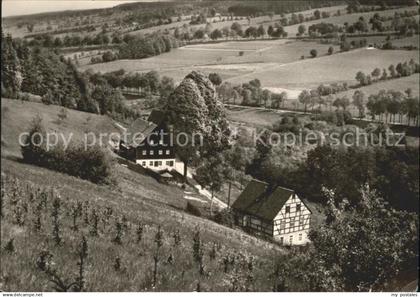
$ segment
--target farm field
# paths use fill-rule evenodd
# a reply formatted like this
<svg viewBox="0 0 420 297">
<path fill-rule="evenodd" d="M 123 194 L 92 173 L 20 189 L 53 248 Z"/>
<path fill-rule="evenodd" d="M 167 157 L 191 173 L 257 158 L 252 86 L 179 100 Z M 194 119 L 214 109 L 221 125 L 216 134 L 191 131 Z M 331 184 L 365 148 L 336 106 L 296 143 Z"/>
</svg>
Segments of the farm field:
<svg viewBox="0 0 420 297">
<path fill-rule="evenodd" d="M 298 60 L 303 56 L 308 57 L 311 49 L 316 49 L 320 55 L 326 55 L 329 45 L 325 45 L 314 42 L 300 41 L 274 40 L 266 41 L 257 40 L 255 41 L 238 41 L 186 46 L 158 56 L 137 60 L 119 60 L 111 62 L 79 66 L 81 70 L 91 69 L 100 72 L 108 72 L 123 69 L 129 72 L 144 72 L 155 70 L 162 74 L 173 78 L 179 82 L 187 74 L 193 70 L 200 70 L 206 73 L 217 72 L 224 78 L 228 78 L 249 73 L 268 66 L 273 66 L 293 62 Z M 239 55 L 240 50 L 244 52 L 243 56 Z M 333 46 L 337 51 L 339 46 Z"/>
<path fill-rule="evenodd" d="M 330 23 L 335 25 L 339 25 L 343 26 L 346 22 L 350 24 L 356 22 L 362 15 L 368 23 L 369 19 L 376 13 L 378 13 L 383 17 L 393 16 L 396 11 L 400 13 L 406 11 L 410 11 L 417 10 L 416 6 L 411 7 L 405 7 L 401 8 L 382 11 L 367 12 L 361 13 L 343 14 L 339 16 L 332 16 L 328 18 L 324 19 L 316 20 L 303 23 L 307 28 L 312 25 L 323 22 L 326 23 Z M 285 27 L 285 31 L 288 32 L 289 36 L 295 36 L 298 32 L 298 28 L 300 24 Z M 369 27 L 370 29 L 370 24 Z"/>
<path fill-rule="evenodd" d="M 189 25 L 190 19 L 191 16 L 184 16 L 180 22 L 178 22 L 176 17 L 172 17 L 172 23 L 160 25 L 134 31 L 128 32 L 131 35 L 143 35 L 158 32 L 168 32 L 173 33 L 176 27 L 181 27 L 184 25 L 188 25 L 195 29 L 202 27 L 204 25 Z M 4 29 L 5 33 L 9 33 L 16 37 L 22 38 L 23 37 L 30 34 L 35 34 L 49 33 L 46 23 L 38 24 L 37 25 L 32 33 L 28 32 L 25 26 L 18 28 L 13 22 L 11 25 L 7 24 Z M 214 29 L 218 28 L 220 29 L 227 26 L 231 26 L 235 21 L 243 25 L 248 25 L 248 20 L 246 19 L 220 22 L 219 17 L 209 18 L 207 19 L 211 22 Z M 93 35 L 101 32 L 100 25 L 108 20 L 104 20 L 97 16 L 95 16 L 91 19 L 94 20 L 94 25 L 97 26 L 94 31 L 81 33 L 82 36 Z M 334 13 L 338 10 L 344 15 L 346 6 L 340 5 L 342 6 L 336 6 L 321 8 L 318 10 Z M 258 25 L 264 23 L 270 22 L 271 20 L 268 16 L 262 16 L 251 19 L 250 25 Z M 313 12 L 317 9 L 312 9 L 300 12 L 305 16 L 313 15 Z M 58 26 L 52 23 L 50 31 L 59 30 Z M 118 13 L 113 16 L 116 19 L 125 15 Z M 280 20 L 280 15 L 274 15 L 273 20 Z M 53 36 L 59 36 L 63 37 L 65 34 L 56 34 Z M 77 26 L 72 27 L 68 27 L 65 29 L 77 28 Z M 285 14 L 286 17 L 290 17 L 292 14 Z M 227 18 L 225 16 L 221 18 Z"/>
<path fill-rule="evenodd" d="M 302 23 L 308 28 L 311 25 L 316 24 L 321 22 L 330 23 L 337 25 L 343 25 L 347 22 L 350 24 L 355 22 L 362 16 L 368 21 L 376 12 L 370 12 L 347 14 L 346 10 L 346 6 L 340 5 L 342 6 L 335 6 L 322 8 L 318 9 L 321 12 L 325 11 L 330 13 L 332 17 Z M 254 17 L 249 21 L 245 18 L 238 20 L 232 20 L 221 22 L 219 21 L 210 23 L 213 29 L 222 29 L 226 27 L 230 27 L 235 21 L 245 27 L 250 26 L 256 26 L 263 25 L 266 30 L 267 30 L 269 26 L 279 22 L 281 18 L 281 15 L 274 15 L 272 19 L 268 16 Z M 181 22 L 158 26 L 153 27 L 130 32 L 130 34 L 137 35 L 168 31 L 172 33 L 176 28 L 188 23 L 188 21 L 181 21 Z M 405 7 L 387 10 L 378 12 L 382 16 L 392 16 L 396 12 L 400 12 L 416 10 L 417 9 L 414 5 L 413 7 Z M 297 35 L 299 24 L 284 27 L 290 38 Z M 299 12 L 305 17 L 313 16 L 315 9 Z M 200 28 L 204 28 L 204 25 L 191 25 L 191 28 L 197 29 Z M 339 16 L 334 16 L 332 15 L 338 11 L 342 14 Z M 284 16 L 290 18 L 292 14 L 290 13 Z"/>
<path fill-rule="evenodd" d="M 419 47 L 420 43 L 420 35 L 412 35 L 414 36 L 404 38 L 392 39 L 391 41 L 394 47 L 395 46 L 399 47 L 410 46 L 414 46 Z"/>
<path fill-rule="evenodd" d="M 271 41 L 225 42 L 214 44 L 203 44 L 180 48 L 168 53 L 158 56 L 139 60 L 120 60 L 107 63 L 80 66 L 81 70 L 93 69 L 93 71 L 108 72 L 123 69 L 129 72 L 145 72 L 154 70 L 179 82 L 192 70 L 199 70 L 205 73 L 218 72 L 224 80 L 237 84 L 247 82 L 255 78 L 259 79 L 264 87 L 274 92 L 287 91 L 290 99 L 296 99 L 299 93 L 304 89 L 313 88 L 322 83 L 326 84 L 346 82 L 350 84 L 355 84 L 355 76 L 358 71 L 369 73 L 376 67 L 382 68 L 412 59 L 418 60 L 418 51 L 393 50 L 389 51 L 381 50 L 359 49 L 327 56 L 328 45 L 305 41 L 285 42 L 285 40 Z M 300 59 L 301 56 L 308 56 L 310 49 L 317 49 L 319 57 L 315 59 Z M 242 57 L 238 55 L 239 50 L 247 50 Z M 384 61 L 388 62 L 384 66 Z M 335 50 L 339 49 L 336 45 Z"/>
<path fill-rule="evenodd" d="M 79 69 L 84 70 L 89 69 L 103 73 L 123 69 L 128 72 L 146 72 L 154 70 L 160 74 L 173 78 L 177 84 L 192 70 L 198 70 L 207 74 L 213 72 L 219 73 L 223 80 L 238 84 L 257 78 L 261 81 L 263 86 L 274 92 L 286 91 L 291 99 L 295 99 L 302 89 L 315 87 L 321 83 L 327 83 L 342 82 L 353 83 L 356 72 L 362 70 L 369 73 L 376 67 L 382 68 L 390 65 L 382 65 L 385 60 L 395 64 L 413 58 L 418 60 L 418 51 L 408 52 L 400 51 L 371 53 L 358 50 L 338 55 L 326 56 L 328 47 L 332 46 L 335 52 L 339 50 L 339 45 L 322 44 L 312 41 L 299 41 L 287 39 L 273 40 L 224 41 L 211 43 L 188 45 L 158 56 L 137 60 L 121 60 L 105 63 L 86 65 L 86 59 L 80 62 Z M 346 14 L 344 6 L 327 8 L 329 12 L 343 11 L 342 15 L 313 21 L 305 23 L 306 28 L 313 23 L 325 22 L 342 25 L 346 22 L 350 23 L 354 22 L 362 15 L 367 21 L 376 12 Z M 369 37 L 349 37 L 349 40 L 366 38 L 369 44 L 382 44 L 385 40 L 386 36 L 373 36 Z M 251 19 L 250 25 L 262 23 L 266 26 L 276 21 L 276 15 L 272 20 L 267 16 Z M 405 7 L 378 12 L 383 16 L 391 16 L 396 12 L 402 12 L 416 9 L 416 7 Z M 395 41 L 395 46 L 410 44 L 416 41 L 419 36 Z M 285 27 L 290 36 L 294 36 L 299 24 Z M 308 60 L 311 48 L 317 50 L 319 58 Z M 229 22 L 218 22 L 211 24 L 215 28 L 220 25 Z M 303 12 L 304 15 L 312 15 L 314 10 Z M 315 74 L 312 69 L 317 69 Z"/>
<path fill-rule="evenodd" d="M 252 26 L 258 26 L 261 24 L 268 27 L 268 25 L 272 23 L 277 22 L 281 19 L 281 15 L 274 15 L 272 20 L 269 16 L 263 16 L 252 18 L 249 23 L 245 17 L 242 19 L 236 20 L 222 21 L 224 22 L 217 21 L 220 18 L 212 18 L 217 22 L 210 21 L 213 29 L 221 29 L 225 27 L 230 27 L 235 21 L 243 26 L 248 26 L 248 24 Z M 149 28 L 133 31 L 129 33 L 133 35 L 146 34 L 156 32 L 162 32 L 168 30 L 171 34 L 176 27 L 181 27 L 185 24 L 189 24 L 189 20 L 183 20 L 183 21 L 175 23 L 164 25 L 156 26 Z M 344 15 L 346 6 L 342 5 L 337 6 L 327 7 L 318 9 L 322 12 L 323 11 L 329 12 L 332 14 L 339 10 Z M 305 16 L 312 16 L 316 9 L 309 9 L 311 10 L 300 11 Z M 188 25 L 192 28 L 197 29 L 205 26 L 201 24 L 196 25 Z M 289 17 L 293 14 L 289 13 L 290 14 L 285 14 L 285 17 Z"/>
<path fill-rule="evenodd" d="M 302 111 L 294 112 L 296 111 L 275 110 L 252 107 L 236 106 L 231 106 L 227 108 L 227 116 L 233 127 L 239 127 L 242 129 L 247 129 L 250 134 L 257 129 L 266 128 L 271 129 L 276 122 L 280 121 L 283 117 L 288 115 L 302 117 L 307 117 L 312 116 L 309 114 L 305 115 Z M 406 136 L 407 146 L 418 148 L 419 146 L 419 138 L 415 136 Z M 356 120 L 358 116 L 358 112 L 356 108 L 351 105 L 348 110 Z M 294 108 L 293 103 L 294 100 L 289 100 L 285 106 L 289 108 Z M 329 108 L 324 106 L 321 110 L 325 111 L 329 110 Z M 318 207 L 317 205 L 313 205 L 314 209 Z M 367 116 L 368 121 L 371 116 Z M 330 109 L 335 111 L 335 108 Z M 404 116 L 403 121 L 406 121 Z M 316 222 L 319 223 L 319 218 Z M 300 108 L 304 108 L 301 105 Z M 317 216 L 321 214 L 318 213 Z"/>
<path fill-rule="evenodd" d="M 390 65 L 414 59 L 418 62 L 418 51 L 398 51 L 400 50 L 387 51 L 363 49 L 359 49 L 348 52 L 314 59 L 307 59 L 286 64 L 273 66 L 270 70 L 265 67 L 251 73 L 229 79 L 231 83 L 236 84 L 256 78 L 260 79 L 263 86 L 267 88 L 281 88 L 289 90 L 300 90 L 314 88 L 321 84 L 341 83 L 346 82 L 353 85 L 356 81 L 355 76 L 358 71 L 369 73 L 378 66 L 381 69 Z M 288 99 L 295 99 L 292 96 Z M 385 66 L 384 61 L 388 62 Z"/>
<path fill-rule="evenodd" d="M 390 40 L 393 46 L 398 47 L 411 46 L 419 48 L 419 35 L 415 35 L 410 37 L 391 36 L 391 40 Z M 376 45 L 376 47 L 378 47 L 384 44 L 387 40 L 387 36 L 368 36 L 352 37 L 350 36 L 346 38 L 350 42 L 353 40 L 358 41 L 362 39 L 366 39 L 368 45 Z"/>
<path fill-rule="evenodd" d="M 273 124 L 278 121 L 282 118 L 280 110 L 278 114 L 271 110 L 267 110 L 251 108 L 234 107 L 230 107 L 226 109 L 228 119 L 233 122 L 242 123 L 250 127 L 272 127 Z"/>
<path fill-rule="evenodd" d="M 315 42 L 294 41 L 282 40 L 272 40 L 264 41 L 260 40 L 250 41 L 230 41 L 208 44 L 201 44 L 185 46 L 160 55 L 144 59 L 132 60 L 120 60 L 106 63 L 102 63 L 90 65 L 85 65 L 79 68 L 85 70 L 90 68 L 95 71 L 104 72 L 114 71 L 122 68 L 130 72 L 177 68 L 210 65 L 216 65 L 246 63 L 265 63 L 270 62 L 285 63 L 297 60 L 303 55 L 308 57 L 310 49 L 314 48 L 318 50 L 320 55 L 327 52 L 329 45 L 322 45 Z M 240 50 L 244 52 L 243 56 L 239 55 Z"/>
<path fill-rule="evenodd" d="M 375 83 L 371 85 L 356 89 L 352 89 L 347 91 L 338 93 L 337 96 L 341 97 L 346 96 L 351 99 L 355 91 L 358 90 L 363 91 L 366 96 L 377 93 L 381 90 L 394 90 L 402 92 L 409 88 L 411 88 L 413 92 L 413 96 L 419 96 L 420 91 L 419 88 L 420 88 L 419 84 L 420 76 L 419 74 L 413 74 L 413 75 L 396 79 L 392 79 L 387 81 Z"/>
</svg>

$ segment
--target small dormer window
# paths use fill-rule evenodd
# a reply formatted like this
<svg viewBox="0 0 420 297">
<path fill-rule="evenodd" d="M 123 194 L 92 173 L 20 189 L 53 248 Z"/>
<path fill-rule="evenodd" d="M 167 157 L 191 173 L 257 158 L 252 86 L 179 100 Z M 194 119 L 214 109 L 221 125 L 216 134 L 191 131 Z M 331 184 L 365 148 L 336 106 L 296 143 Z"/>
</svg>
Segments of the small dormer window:
<svg viewBox="0 0 420 297">
<path fill-rule="evenodd" d="M 170 150 L 166 150 L 166 155 L 169 155 L 170 154 Z"/>
<path fill-rule="evenodd" d="M 152 150 L 150 150 L 150 155 L 154 155 L 154 151 Z"/>
<path fill-rule="evenodd" d="M 146 155 L 147 153 L 146 149 L 145 151 L 144 149 L 142 152 L 142 155 Z"/>
<path fill-rule="evenodd" d="M 158 152 L 159 155 L 162 155 L 163 153 L 162 149 L 161 151 L 160 149 Z"/>
</svg>

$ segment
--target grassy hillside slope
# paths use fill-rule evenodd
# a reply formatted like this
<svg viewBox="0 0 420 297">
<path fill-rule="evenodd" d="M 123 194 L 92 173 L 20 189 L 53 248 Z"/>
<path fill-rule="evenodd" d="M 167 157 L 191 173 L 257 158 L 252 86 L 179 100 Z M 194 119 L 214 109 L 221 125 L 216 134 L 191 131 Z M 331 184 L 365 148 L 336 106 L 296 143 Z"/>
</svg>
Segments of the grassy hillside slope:
<svg viewBox="0 0 420 297">
<path fill-rule="evenodd" d="M 63 134 L 67 140 L 71 136 L 75 142 L 83 142 L 85 133 L 92 132 L 96 135 L 100 133 L 119 133 L 120 131 L 110 118 L 103 116 L 90 113 L 82 112 L 70 109 L 66 109 L 67 118 L 61 121 L 58 115 L 64 107 L 53 105 L 48 106 L 44 104 L 33 102 L 27 102 L 16 100 L 2 98 L 2 104 L 1 113 L 2 119 L 1 123 L 2 133 L 2 155 L 9 155 L 20 156 L 19 139 L 19 134 L 28 130 L 31 122 L 36 116 L 40 116 L 47 131 L 51 133 L 56 132 L 64 133 Z"/>
<path fill-rule="evenodd" d="M 16 141 L 18 133 L 25 129 L 33 115 L 40 113 L 48 130 L 54 129 L 67 133 L 73 131 L 80 135 L 85 129 L 83 122 L 88 114 L 69 110 L 65 126 L 54 123 L 58 107 L 2 99 L 2 181 L 5 181 L 4 216 L 1 221 L 2 247 L 1 261 L 2 265 L 0 291 L 53 291 L 54 287 L 50 277 L 38 268 L 40 253 L 47 252 L 53 255 L 51 266 L 60 277 L 74 280 L 78 272 L 76 251 L 83 235 L 87 238 L 89 249 L 85 274 L 85 291 L 138 291 L 147 290 L 170 291 L 178 290 L 193 291 L 199 286 L 201 290 L 244 290 L 247 285 L 251 290 L 269 291 L 273 285 L 272 273 L 273 259 L 284 253 L 279 247 L 202 218 L 189 215 L 184 210 L 187 202 L 181 189 L 176 186 L 160 184 L 150 177 L 138 174 L 118 164 L 113 165 L 118 186 L 101 186 L 73 177 L 35 166 L 24 164 L 19 159 L 20 152 Z M 60 194 L 61 207 L 59 211 L 59 232 L 63 242 L 59 245 L 55 245 L 52 219 L 53 201 Z M 91 115 L 91 128 L 97 132 L 114 131 L 113 123 L 106 117 Z M 200 234 L 204 273 L 200 275 L 198 262 L 193 259 L 193 233 L 198 229 Z M 77 220 L 78 231 L 74 231 L 72 214 L 78 202 L 83 205 Z M 162 228 L 162 245 L 158 250 L 155 239 L 159 224 Z M 157 281 L 153 285 L 154 259 L 158 252 Z M 122 224 L 121 245 L 115 242 L 118 232 L 118 222 Z M 143 227 L 142 239 L 138 242 L 138 225 Z M 40 207 L 44 190 L 47 195 L 46 204 Z M 12 239 L 13 251 L 5 248 Z M 36 229 L 38 217 L 41 230 Z M 180 236 L 179 241 L 175 239 L 178 232 Z M 57 192 L 52 196 L 52 187 Z M 246 277 L 252 273 L 252 279 Z M 250 261 L 253 268 L 249 270 Z"/>
</svg>

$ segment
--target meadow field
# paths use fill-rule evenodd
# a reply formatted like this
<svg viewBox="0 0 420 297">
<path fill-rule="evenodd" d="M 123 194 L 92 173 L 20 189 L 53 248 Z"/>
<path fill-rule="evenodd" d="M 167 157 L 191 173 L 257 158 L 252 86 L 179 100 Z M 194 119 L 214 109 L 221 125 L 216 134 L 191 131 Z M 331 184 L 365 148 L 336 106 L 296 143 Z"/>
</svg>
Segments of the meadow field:
<svg viewBox="0 0 420 297">
<path fill-rule="evenodd" d="M 393 45 L 398 47 L 411 46 L 415 46 L 419 47 L 420 43 L 420 35 L 414 35 L 410 37 L 409 37 L 393 39 L 391 41 Z"/>
<path fill-rule="evenodd" d="M 273 15 L 272 20 L 268 15 L 251 18 L 249 22 L 244 16 L 242 19 L 234 20 L 228 20 L 222 21 L 217 17 L 208 19 L 211 24 L 213 29 L 221 29 L 225 27 L 229 27 L 230 28 L 232 24 L 236 22 L 240 24 L 245 27 L 249 25 L 252 26 L 258 26 L 262 24 L 267 27 L 271 24 L 273 24 L 280 21 L 281 17 L 280 15 Z M 141 35 L 148 34 L 156 32 L 162 32 L 167 31 L 173 33 L 176 27 L 181 27 L 185 24 L 187 24 L 192 28 L 196 30 L 197 29 L 204 27 L 202 24 L 195 25 L 189 25 L 189 21 L 190 20 L 183 20 L 180 22 L 157 26 L 149 28 L 133 31 L 129 33 L 135 35 Z M 345 14 L 346 12 L 344 5 L 325 7 L 317 10 L 322 11 L 328 12 L 332 14 L 340 10 L 340 13 Z M 309 10 L 301 11 L 301 13 L 306 17 L 312 16 L 316 9 L 311 9 Z M 290 18 L 292 14 L 288 13 L 283 16 Z M 220 18 L 228 18 L 223 16 Z"/>
<path fill-rule="evenodd" d="M 411 51 L 397 50 L 388 51 L 364 49 L 358 49 L 343 53 L 339 53 L 329 56 L 327 52 L 329 47 L 333 47 L 335 52 L 339 51 L 339 45 L 322 44 L 314 41 L 282 40 L 229 41 L 191 45 L 185 46 L 157 56 L 138 60 L 119 60 L 111 62 L 80 66 L 80 70 L 90 70 L 103 73 L 123 69 L 128 72 L 145 72 L 155 70 L 160 74 L 173 78 L 177 84 L 189 73 L 193 70 L 199 70 L 207 74 L 214 72 L 219 73 L 223 79 L 237 85 L 258 77 L 263 87 L 275 92 L 287 91 L 290 99 L 296 99 L 301 90 L 316 87 L 322 83 L 326 84 L 346 82 L 350 84 L 355 84 L 355 76 L 358 71 L 369 73 L 377 67 L 381 69 L 386 68 L 391 64 L 407 61 L 412 58 L 418 61 L 418 50 Z M 416 37 L 412 37 L 405 39 L 396 39 L 392 42 L 409 43 L 414 42 Z M 368 37 L 370 43 L 383 42 L 385 37 Z M 311 58 L 309 53 L 311 49 L 317 50 L 318 54 L 316 59 Z"/>
<path fill-rule="evenodd" d="M 355 22 L 362 16 L 368 21 L 376 12 L 368 12 L 347 14 L 346 7 L 347 6 L 342 5 L 338 6 L 326 7 L 318 9 L 312 9 L 299 12 L 305 17 L 313 16 L 314 12 L 318 10 L 321 12 L 328 12 L 331 16 L 328 18 L 301 23 L 308 28 L 311 24 L 316 24 L 321 22 L 330 23 L 343 26 L 347 22 L 350 24 Z M 275 23 L 279 23 L 281 19 L 281 15 L 274 15 L 272 19 L 268 16 L 263 16 L 252 18 L 249 21 L 245 18 L 237 20 L 231 20 L 219 21 L 219 18 L 213 18 L 217 22 L 210 21 L 211 25 L 213 29 L 222 29 L 226 27 L 231 27 L 233 23 L 237 22 L 245 28 L 248 26 L 252 26 L 257 27 L 261 25 L 267 30 L 270 25 L 274 26 Z M 167 32 L 172 33 L 177 27 L 181 28 L 184 24 L 188 24 L 188 21 L 183 21 L 175 23 L 157 26 L 130 32 L 130 34 L 137 35 L 142 35 L 157 32 Z M 416 7 L 401 7 L 403 8 L 392 9 L 378 12 L 382 16 L 392 16 L 396 12 L 400 12 L 416 10 Z M 285 31 L 288 32 L 289 37 L 297 36 L 299 24 L 294 24 L 296 25 L 285 26 Z M 195 29 L 204 28 L 204 25 L 190 25 L 190 27 Z M 340 11 L 340 16 L 332 16 L 338 11 Z M 283 15 L 290 19 L 292 13 Z"/>
<path fill-rule="evenodd" d="M 346 7 L 347 6 L 342 5 L 338 6 L 334 6 L 307 10 L 296 13 L 296 14 L 300 13 L 305 17 L 313 16 L 314 12 L 318 10 L 321 12 L 328 12 L 331 16 L 328 18 L 310 21 L 301 23 L 307 28 L 312 25 L 322 22 L 343 26 L 346 22 L 351 24 L 357 21 L 360 17 L 364 17 L 368 21 L 376 12 L 368 12 L 347 14 Z M 268 16 L 263 16 L 252 18 L 249 21 L 245 18 L 237 20 L 230 20 L 220 21 L 219 18 L 214 18 L 215 22 L 210 19 L 211 27 L 214 29 L 222 29 L 226 27 L 230 28 L 233 23 L 236 22 L 240 24 L 245 28 L 249 26 L 259 27 L 257 26 L 263 25 L 266 31 L 270 25 L 274 26 L 274 24 L 279 23 L 281 19 L 281 15 L 274 15 L 272 19 Z M 157 26 L 149 28 L 134 31 L 129 33 L 135 35 L 143 35 L 158 32 L 167 32 L 172 33 L 177 27 L 181 28 L 184 24 L 188 24 L 188 21 L 183 20 L 183 21 L 175 23 Z M 400 13 L 406 11 L 412 11 L 418 8 L 414 6 L 412 7 L 405 7 L 377 12 L 384 17 L 393 16 L 395 12 Z M 284 28 L 289 37 L 294 37 L 298 32 L 298 27 L 302 24 L 294 24 L 296 25 L 285 26 Z M 204 25 L 188 25 L 194 29 L 204 28 Z M 292 14 L 291 13 L 283 15 L 289 19 Z M 340 11 L 340 16 L 333 16 L 338 11 Z"/>
<path fill-rule="evenodd" d="M 96 136 L 100 133 L 120 133 L 121 131 L 109 117 L 95 114 L 68 109 L 66 109 L 66 119 L 60 120 L 58 115 L 64 107 L 53 105 L 46 106 L 44 103 L 26 102 L 2 98 L 1 111 L 2 119 L 1 123 L 2 133 L 1 145 L 2 155 L 9 155 L 15 157 L 20 157 L 20 147 L 18 141 L 18 134 L 28 131 L 33 119 L 37 116 L 41 117 L 46 128 L 46 132 L 61 132 L 67 140 L 72 135 L 72 141 L 81 143 L 84 139 L 84 133 L 89 132 L 93 132 Z"/>
<path fill-rule="evenodd" d="M 322 84 L 342 83 L 355 84 L 356 82 L 355 77 L 357 72 L 371 73 L 376 68 L 388 68 L 389 65 L 407 61 L 411 59 L 418 61 L 418 51 L 403 51 L 397 50 L 387 51 L 372 49 L 358 49 L 352 51 L 314 59 L 307 59 L 286 64 L 270 67 L 264 67 L 251 73 L 228 79 L 231 83 L 236 84 L 258 78 L 261 82 L 263 86 L 274 91 L 278 88 L 295 91 L 314 88 Z M 290 92 L 289 99 L 297 99 L 292 95 L 297 93 Z"/>
<path fill-rule="evenodd" d="M 229 65 L 247 64 L 252 70 L 253 64 L 260 63 L 288 63 L 298 60 L 303 56 L 308 57 L 311 49 L 316 49 L 320 55 L 326 55 L 329 45 L 323 45 L 316 42 L 300 41 L 283 40 L 268 40 L 232 41 L 191 45 L 185 46 L 160 55 L 144 59 L 134 60 L 119 60 L 106 63 L 102 63 L 90 65 L 84 65 L 80 67 L 81 70 L 92 69 L 93 71 L 108 72 L 123 69 L 129 72 L 143 72 L 154 70 L 159 72 L 174 71 L 178 71 L 181 73 L 175 77 L 183 78 L 184 74 L 196 67 L 207 68 L 218 68 L 222 71 L 229 68 Z M 336 51 L 339 46 L 334 46 Z M 242 56 L 238 53 L 242 51 Z"/>
<path fill-rule="evenodd" d="M 419 84 L 420 76 L 419 74 L 414 74 L 410 76 L 398 78 L 385 81 L 381 81 L 368 86 L 366 86 L 356 89 L 351 89 L 347 91 L 338 93 L 336 96 L 340 97 L 347 96 L 350 100 L 356 90 L 362 91 L 367 97 L 372 94 L 377 94 L 381 90 L 393 90 L 403 92 L 409 88 L 411 89 L 414 97 L 419 96 L 420 94 L 420 88 Z"/>
<path fill-rule="evenodd" d="M 247 108 L 236 106 L 238 107 L 227 107 L 226 111 L 229 121 L 234 123 L 243 124 L 249 127 L 260 128 L 265 127 L 265 128 L 269 127 L 271 128 L 273 124 L 281 119 L 283 115 L 287 113 L 287 112 L 268 110 L 253 108 Z"/>
<path fill-rule="evenodd" d="M 307 28 L 312 25 L 323 22 L 326 23 L 330 23 L 335 25 L 344 26 L 345 23 L 352 24 L 357 21 L 360 17 L 364 17 L 364 19 L 368 22 L 373 15 L 378 12 L 380 16 L 388 17 L 393 16 L 396 12 L 400 13 L 406 11 L 414 11 L 418 9 L 415 5 L 412 7 L 404 7 L 396 9 L 392 9 L 383 11 L 377 11 L 358 13 L 347 14 L 347 13 L 342 14 L 339 16 L 332 16 L 328 18 L 319 20 L 315 20 L 303 23 Z M 285 27 L 286 32 L 288 32 L 289 36 L 295 36 L 298 32 L 298 28 L 300 24 L 294 25 Z M 368 25 L 369 29 L 372 26 Z"/>
</svg>

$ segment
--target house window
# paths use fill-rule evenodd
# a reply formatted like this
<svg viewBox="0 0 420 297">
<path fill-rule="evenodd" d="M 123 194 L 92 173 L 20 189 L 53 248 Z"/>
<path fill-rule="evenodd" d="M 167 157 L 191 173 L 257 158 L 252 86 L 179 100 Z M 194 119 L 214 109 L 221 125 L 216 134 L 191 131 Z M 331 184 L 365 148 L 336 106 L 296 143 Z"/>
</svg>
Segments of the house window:
<svg viewBox="0 0 420 297">
<path fill-rule="evenodd" d="M 248 216 L 244 215 L 246 216 L 243 216 L 243 222 L 242 222 L 244 227 L 248 226 L 247 225 L 248 220 Z"/>
<path fill-rule="evenodd" d="M 142 152 L 142 155 L 146 155 L 147 153 L 146 149 L 145 151 L 144 149 Z"/>
<path fill-rule="evenodd" d="M 162 149 L 161 151 L 160 149 L 158 152 L 159 155 L 162 155 L 163 153 Z"/>
<path fill-rule="evenodd" d="M 158 165 L 161 166 L 162 166 L 162 161 L 158 161 Z"/>
<path fill-rule="evenodd" d="M 150 150 L 149 154 L 152 155 L 154 155 L 154 151 L 152 150 Z"/>
<path fill-rule="evenodd" d="M 286 206 L 286 213 L 290 213 L 290 206 Z"/>
<path fill-rule="evenodd" d="M 143 167 L 146 166 L 146 161 L 142 161 L 142 165 Z"/>
<path fill-rule="evenodd" d="M 302 216 L 300 217 L 299 218 L 299 225 L 303 225 L 304 223 L 304 217 Z"/>
<path fill-rule="evenodd" d="M 159 140 L 159 144 L 163 144 L 163 140 Z"/>
<path fill-rule="evenodd" d="M 152 140 L 150 140 L 150 144 L 153 145 L 154 143 L 154 141 Z"/>
<path fill-rule="evenodd" d="M 153 166 L 153 161 L 150 161 L 149 164 L 149 166 Z"/>
<path fill-rule="evenodd" d="M 166 165 L 172 167 L 173 165 L 173 161 L 166 161 Z"/>
<path fill-rule="evenodd" d="M 284 241 L 283 237 L 280 237 L 280 243 L 281 245 L 285 242 Z"/>
<path fill-rule="evenodd" d="M 284 230 L 286 228 L 286 224 L 285 221 L 282 221 L 280 224 L 280 230 Z"/>
<path fill-rule="evenodd" d="M 289 244 L 292 244 L 293 242 L 293 236 L 290 236 L 289 239 Z"/>
<path fill-rule="evenodd" d="M 297 240 L 302 241 L 302 233 L 299 234 L 299 239 Z"/>
<path fill-rule="evenodd" d="M 290 220 L 290 227 L 294 227 L 295 225 L 295 217 L 291 217 Z"/>
<path fill-rule="evenodd" d="M 170 150 L 166 150 L 166 155 L 169 155 L 170 154 Z"/>
<path fill-rule="evenodd" d="M 296 212 L 300 212 L 301 210 L 301 204 L 300 203 L 296 205 Z"/>
</svg>

